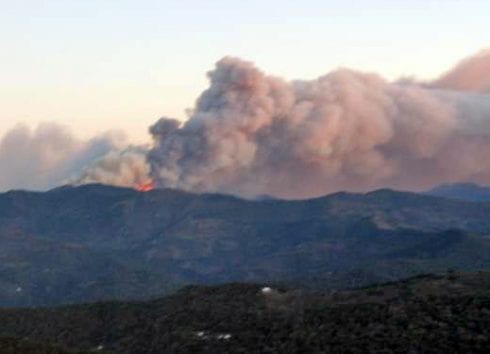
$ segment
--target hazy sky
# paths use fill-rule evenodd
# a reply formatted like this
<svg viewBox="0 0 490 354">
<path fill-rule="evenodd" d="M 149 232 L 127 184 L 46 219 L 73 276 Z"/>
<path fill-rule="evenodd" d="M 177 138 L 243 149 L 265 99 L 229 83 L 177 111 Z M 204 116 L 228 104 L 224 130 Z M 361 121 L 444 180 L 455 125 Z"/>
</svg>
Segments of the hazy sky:
<svg viewBox="0 0 490 354">
<path fill-rule="evenodd" d="M 467 0 L 463 1 L 395 0 L 336 1 L 320 0 L 249 0 L 245 1 L 225 0 L 134 1 L 122 0 L 0 0 L 0 41 L 2 48 L 0 59 L 0 136 L 15 124 L 26 123 L 33 126 L 42 121 L 54 121 L 69 125 L 79 136 L 89 136 L 97 132 L 115 128 L 127 131 L 134 140 L 144 140 L 148 125 L 163 115 L 185 118 L 184 109 L 192 106 L 199 92 L 207 86 L 205 74 L 222 56 L 231 55 L 253 61 L 264 70 L 288 78 L 314 78 L 341 65 L 379 73 L 391 79 L 406 75 L 414 75 L 420 78 L 433 78 L 460 59 L 490 45 L 489 0 Z"/>
</svg>

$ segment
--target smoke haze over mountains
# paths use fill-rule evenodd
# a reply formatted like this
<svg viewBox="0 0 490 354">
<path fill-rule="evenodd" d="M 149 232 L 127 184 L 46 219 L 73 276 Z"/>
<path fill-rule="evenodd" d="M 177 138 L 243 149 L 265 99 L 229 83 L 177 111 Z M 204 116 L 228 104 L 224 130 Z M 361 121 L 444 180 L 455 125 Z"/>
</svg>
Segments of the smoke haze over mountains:
<svg viewBox="0 0 490 354">
<path fill-rule="evenodd" d="M 286 198 L 312 197 L 340 190 L 361 191 L 384 187 L 418 190 L 427 189 L 437 184 L 464 181 L 490 184 L 490 51 L 485 51 L 462 62 L 435 81 L 422 83 L 406 80 L 391 83 L 376 75 L 341 68 L 312 81 L 287 81 L 264 73 L 249 62 L 230 57 L 223 58 L 209 74 L 210 87 L 201 94 L 186 123 L 163 117 L 150 128 L 154 143 L 148 147 L 128 147 L 124 138 L 111 133 L 86 141 L 80 141 L 56 125 L 43 125 L 33 132 L 24 127 L 17 127 L 4 136 L 0 143 L 0 189 L 21 188 L 44 189 L 68 182 L 76 184 L 95 182 L 125 186 L 134 186 L 153 180 L 156 186 L 178 188 L 191 191 L 228 193 L 250 197 L 268 195 Z"/>
<path fill-rule="evenodd" d="M 57 186 L 73 176 L 78 175 L 87 166 L 113 151 L 124 148 L 128 142 L 122 133 L 112 132 L 99 135 L 87 141 L 79 140 L 68 128 L 52 123 L 43 123 L 33 130 L 20 124 L 11 130 L 0 139 L 0 190 L 5 190 L 19 188 L 41 190 Z"/>
</svg>

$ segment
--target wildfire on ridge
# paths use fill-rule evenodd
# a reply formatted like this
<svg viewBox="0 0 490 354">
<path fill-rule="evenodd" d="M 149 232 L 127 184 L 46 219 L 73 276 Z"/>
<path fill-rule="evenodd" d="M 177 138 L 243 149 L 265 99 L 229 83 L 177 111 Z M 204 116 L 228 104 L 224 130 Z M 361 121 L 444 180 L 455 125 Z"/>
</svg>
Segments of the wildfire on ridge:
<svg viewBox="0 0 490 354">
<path fill-rule="evenodd" d="M 154 189 L 155 188 L 155 184 L 153 181 L 149 181 L 151 182 L 142 183 L 138 185 L 135 186 L 135 189 L 140 192 L 148 192 Z"/>
</svg>

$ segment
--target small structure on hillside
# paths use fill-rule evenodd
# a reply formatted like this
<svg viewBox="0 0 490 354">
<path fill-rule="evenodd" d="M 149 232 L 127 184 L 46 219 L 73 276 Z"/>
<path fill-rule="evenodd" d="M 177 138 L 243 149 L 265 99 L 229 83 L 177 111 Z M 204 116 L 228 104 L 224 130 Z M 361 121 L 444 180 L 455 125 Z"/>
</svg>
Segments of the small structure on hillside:
<svg viewBox="0 0 490 354">
<path fill-rule="evenodd" d="M 262 294 L 266 295 L 267 294 L 271 294 L 273 291 L 273 289 L 269 287 L 263 287 L 261 290 Z"/>
</svg>

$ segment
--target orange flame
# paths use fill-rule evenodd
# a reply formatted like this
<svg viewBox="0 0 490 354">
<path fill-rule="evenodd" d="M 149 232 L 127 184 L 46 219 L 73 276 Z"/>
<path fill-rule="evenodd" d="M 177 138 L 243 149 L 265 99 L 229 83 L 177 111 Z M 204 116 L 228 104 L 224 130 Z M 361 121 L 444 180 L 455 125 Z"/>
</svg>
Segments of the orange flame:
<svg viewBox="0 0 490 354">
<path fill-rule="evenodd" d="M 155 183 L 152 181 L 149 182 L 140 184 L 135 187 L 136 190 L 140 192 L 148 192 L 154 189 L 155 187 Z"/>
</svg>

